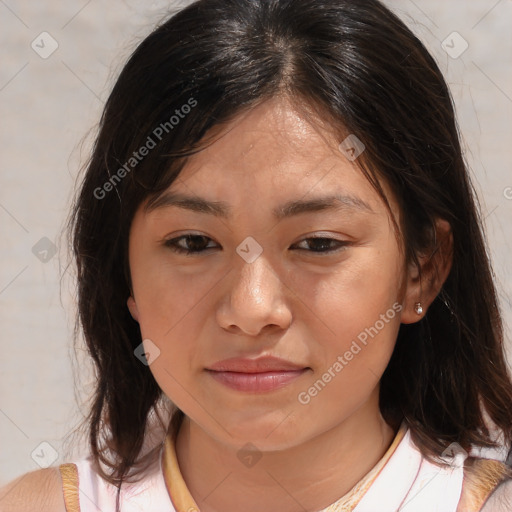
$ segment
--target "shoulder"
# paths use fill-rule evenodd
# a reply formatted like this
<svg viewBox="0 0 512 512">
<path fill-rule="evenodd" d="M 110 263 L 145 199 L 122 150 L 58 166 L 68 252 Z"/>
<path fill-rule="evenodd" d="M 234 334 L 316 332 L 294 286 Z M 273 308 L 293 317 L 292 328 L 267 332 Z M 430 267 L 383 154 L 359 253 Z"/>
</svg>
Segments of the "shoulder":
<svg viewBox="0 0 512 512">
<path fill-rule="evenodd" d="M 30 512 L 37 510 L 40 512 L 66 512 L 62 488 L 62 481 L 58 467 L 53 467 L 27 473 L 19 477 L 0 489 L 0 512 Z"/>
</svg>

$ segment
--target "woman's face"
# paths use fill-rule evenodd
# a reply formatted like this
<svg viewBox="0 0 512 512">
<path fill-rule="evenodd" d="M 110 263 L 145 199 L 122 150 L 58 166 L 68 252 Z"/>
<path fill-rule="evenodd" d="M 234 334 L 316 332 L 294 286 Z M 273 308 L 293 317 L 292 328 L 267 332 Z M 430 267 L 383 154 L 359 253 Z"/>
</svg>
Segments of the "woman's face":
<svg viewBox="0 0 512 512">
<path fill-rule="evenodd" d="M 178 178 L 151 210 L 138 209 L 131 225 L 129 254 L 134 297 L 129 300 L 130 311 L 139 322 L 152 373 L 163 391 L 190 419 L 215 438 L 238 445 L 249 439 L 261 448 L 276 449 L 298 444 L 340 424 L 368 402 L 376 406 L 379 380 L 391 356 L 400 324 L 407 285 L 406 268 L 386 206 L 351 159 L 337 147 L 342 141 L 306 122 L 285 100 L 273 99 L 235 120 L 213 145 L 190 159 Z M 253 367 L 236 360 L 229 366 L 218 363 L 230 358 L 257 359 L 268 355 L 288 362 L 267 361 Z M 394 213 L 399 220 L 398 208 L 385 186 Z"/>
</svg>

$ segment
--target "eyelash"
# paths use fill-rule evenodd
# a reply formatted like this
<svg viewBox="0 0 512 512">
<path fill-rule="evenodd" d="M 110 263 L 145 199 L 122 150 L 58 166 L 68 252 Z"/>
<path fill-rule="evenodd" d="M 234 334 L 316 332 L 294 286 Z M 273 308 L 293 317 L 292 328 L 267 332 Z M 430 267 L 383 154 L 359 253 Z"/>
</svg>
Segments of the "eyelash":
<svg viewBox="0 0 512 512">
<path fill-rule="evenodd" d="M 212 247 L 200 250 L 195 250 L 186 249 L 178 245 L 178 242 L 182 240 L 188 240 L 189 242 L 194 239 L 206 239 L 211 240 L 208 236 L 188 234 L 164 241 L 164 245 L 173 251 L 180 254 L 184 254 L 188 256 L 200 254 L 214 248 Z M 348 246 L 349 242 L 328 237 L 308 237 L 297 243 L 312 240 L 319 241 L 317 240 L 327 241 L 331 243 L 334 242 L 339 245 L 337 248 L 320 251 L 308 251 L 318 255 L 327 254 L 331 254 L 342 250 Z M 306 249 L 298 249 L 301 250 L 308 250 Z"/>
</svg>

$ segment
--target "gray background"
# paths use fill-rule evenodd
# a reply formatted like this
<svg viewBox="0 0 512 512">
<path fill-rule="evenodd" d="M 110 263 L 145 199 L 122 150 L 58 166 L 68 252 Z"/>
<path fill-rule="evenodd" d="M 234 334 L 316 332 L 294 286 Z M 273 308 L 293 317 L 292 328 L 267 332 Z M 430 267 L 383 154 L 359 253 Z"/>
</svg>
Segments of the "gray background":
<svg viewBox="0 0 512 512">
<path fill-rule="evenodd" d="M 93 376 L 81 351 L 79 355 L 80 378 L 75 383 L 71 353 L 75 295 L 71 273 L 66 271 L 67 255 L 65 240 L 58 239 L 67 214 L 78 171 L 86 160 L 101 109 L 115 78 L 134 47 L 177 2 L 164 1 L 138 2 L 134 0 L 45 2 L 0 0 L 0 142 L 1 179 L 0 196 L 0 332 L 2 353 L 0 371 L 0 485 L 25 472 L 36 469 L 48 461 L 62 462 L 85 453 L 83 440 L 66 437 L 85 412 L 76 402 L 88 396 Z M 512 225 L 512 190 L 511 159 L 512 80 L 511 0 L 390 0 L 385 3 L 398 13 L 431 50 L 447 79 L 454 96 L 466 154 L 480 199 L 506 322 L 508 351 L 510 347 L 512 281 L 510 260 Z M 451 58 L 440 45 L 455 30 L 470 45 L 459 58 Z M 44 60 L 31 46 L 32 40 L 39 53 L 50 50 L 52 41 L 41 32 L 48 32 L 58 45 L 58 49 Z M 463 48 L 453 35 L 447 40 L 453 52 Z M 52 255 L 54 244 L 58 253 Z"/>
</svg>

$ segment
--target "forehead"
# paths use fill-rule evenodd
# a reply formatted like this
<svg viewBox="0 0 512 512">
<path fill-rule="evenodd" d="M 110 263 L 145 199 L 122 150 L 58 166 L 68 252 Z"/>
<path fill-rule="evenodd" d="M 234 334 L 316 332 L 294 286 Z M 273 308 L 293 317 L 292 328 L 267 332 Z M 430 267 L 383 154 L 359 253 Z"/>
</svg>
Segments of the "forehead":
<svg viewBox="0 0 512 512">
<path fill-rule="evenodd" d="M 262 170 L 271 169 L 277 170 L 292 161 L 295 165 L 286 166 L 289 173 L 296 169 L 296 175 L 301 174 L 303 166 L 296 166 L 298 162 L 304 161 L 308 164 L 318 164 L 328 158 L 332 161 L 341 159 L 333 131 L 316 125 L 320 119 L 305 119 L 305 112 L 300 112 L 285 98 L 278 97 L 270 99 L 253 109 L 238 116 L 227 125 L 216 125 L 207 136 L 215 140 L 214 144 L 191 158 L 185 167 L 182 178 L 186 172 L 198 167 L 204 168 L 220 166 L 227 167 L 231 172 L 235 172 L 242 167 Z"/>
<path fill-rule="evenodd" d="M 304 113 L 296 110 L 289 100 L 279 97 L 268 100 L 255 108 L 238 116 L 226 125 L 216 125 L 204 138 L 214 142 L 198 153 L 190 157 L 180 173 L 180 181 L 188 181 L 194 176 L 194 183 L 202 182 L 213 186 L 222 177 L 232 182 L 241 177 L 248 181 L 258 182 L 260 178 L 270 187 L 275 186 L 287 179 L 299 180 L 317 174 L 325 174 L 327 170 L 337 164 L 346 168 L 347 173 L 353 170 L 352 174 L 356 174 L 355 166 L 350 165 L 339 151 L 336 136 L 330 131 L 316 126 L 317 120 L 306 120 Z"/>
<path fill-rule="evenodd" d="M 188 159 L 178 177 L 164 194 L 151 203 L 150 211 L 167 206 L 175 205 L 185 196 L 197 196 L 219 204 L 219 208 L 196 204 L 188 208 L 205 211 L 210 208 L 212 214 L 221 214 L 227 218 L 232 210 L 247 207 L 249 203 L 271 204 L 275 217 L 287 214 L 280 206 L 287 205 L 292 212 L 295 207 L 291 202 L 313 200 L 327 196 L 340 198 L 345 207 L 351 206 L 355 209 L 385 213 L 385 207 L 377 193 L 363 174 L 355 161 L 351 161 L 339 148 L 340 136 L 336 134 L 337 129 L 312 116 L 310 110 L 298 111 L 286 98 L 278 97 L 267 101 L 255 108 L 238 116 L 228 124 L 215 126 L 204 138 L 210 142 L 205 148 Z"/>
</svg>

